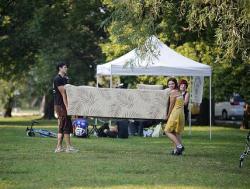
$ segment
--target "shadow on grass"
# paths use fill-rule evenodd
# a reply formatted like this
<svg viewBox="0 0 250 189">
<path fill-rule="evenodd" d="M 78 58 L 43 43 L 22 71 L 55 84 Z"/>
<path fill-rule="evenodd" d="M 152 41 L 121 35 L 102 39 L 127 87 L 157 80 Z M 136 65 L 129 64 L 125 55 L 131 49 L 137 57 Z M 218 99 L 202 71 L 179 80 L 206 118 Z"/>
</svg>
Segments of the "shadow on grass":
<svg viewBox="0 0 250 189">
<path fill-rule="evenodd" d="M 54 119 L 49 120 L 37 117 L 14 117 L 12 118 L 0 118 L 0 126 L 31 126 L 31 122 L 34 120 L 36 120 L 38 123 L 34 125 L 44 126 L 51 125 L 56 125 L 58 120 Z"/>
</svg>

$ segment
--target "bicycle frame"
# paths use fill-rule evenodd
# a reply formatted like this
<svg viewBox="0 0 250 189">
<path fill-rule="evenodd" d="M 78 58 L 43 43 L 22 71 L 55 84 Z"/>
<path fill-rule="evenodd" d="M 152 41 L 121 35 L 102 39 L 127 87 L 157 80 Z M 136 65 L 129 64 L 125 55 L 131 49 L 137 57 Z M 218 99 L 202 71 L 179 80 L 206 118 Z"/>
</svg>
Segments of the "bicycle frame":
<svg viewBox="0 0 250 189">
<path fill-rule="evenodd" d="M 244 158 L 249 154 L 250 150 L 250 143 L 249 145 L 250 139 L 250 130 L 246 138 L 246 143 L 244 152 L 240 155 L 240 163 L 239 167 L 241 168 L 243 165 Z"/>
<path fill-rule="evenodd" d="M 27 136 L 34 137 L 36 132 L 38 134 L 39 134 L 40 137 L 49 137 L 56 138 L 57 136 L 57 134 L 48 130 L 42 129 L 35 129 L 32 127 L 36 124 L 38 124 L 38 122 L 34 120 L 33 121 L 32 119 L 30 128 L 28 127 L 26 128 L 26 132 Z"/>
</svg>

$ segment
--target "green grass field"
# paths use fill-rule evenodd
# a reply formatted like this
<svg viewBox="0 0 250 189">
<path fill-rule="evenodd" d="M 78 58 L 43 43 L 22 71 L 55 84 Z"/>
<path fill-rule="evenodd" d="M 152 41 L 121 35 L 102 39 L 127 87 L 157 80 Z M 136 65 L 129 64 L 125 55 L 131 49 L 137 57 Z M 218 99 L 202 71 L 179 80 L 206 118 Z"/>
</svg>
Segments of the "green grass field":
<svg viewBox="0 0 250 189">
<path fill-rule="evenodd" d="M 171 143 L 166 137 L 156 138 L 131 137 L 128 139 L 121 139 L 99 138 L 91 137 L 87 139 L 77 138 L 72 138 L 73 145 L 80 149 L 80 152 L 71 154 L 65 153 L 61 153 L 55 154 L 56 139 L 53 138 L 27 137 L 25 131 L 26 127 L 34 117 L 26 117 L 22 118 L 0 119 L 0 188 L 27 189 L 68 188 L 72 189 L 89 188 L 97 188 L 140 189 L 145 188 L 149 189 L 178 188 L 195 189 L 199 188 L 206 189 L 210 188 L 219 189 L 250 188 L 250 159 L 248 156 L 244 162 L 243 168 L 239 168 L 239 156 L 243 152 L 245 145 L 245 139 L 247 132 L 235 128 L 217 127 L 213 127 L 212 132 L 212 141 L 209 140 L 209 128 L 196 126 L 192 127 L 192 135 L 190 136 L 187 127 L 184 134 L 183 139 L 185 146 L 185 154 L 180 157 L 169 155 L 171 148 Z M 56 120 L 52 121 L 41 121 L 35 128 L 43 128 L 56 131 Z"/>
</svg>

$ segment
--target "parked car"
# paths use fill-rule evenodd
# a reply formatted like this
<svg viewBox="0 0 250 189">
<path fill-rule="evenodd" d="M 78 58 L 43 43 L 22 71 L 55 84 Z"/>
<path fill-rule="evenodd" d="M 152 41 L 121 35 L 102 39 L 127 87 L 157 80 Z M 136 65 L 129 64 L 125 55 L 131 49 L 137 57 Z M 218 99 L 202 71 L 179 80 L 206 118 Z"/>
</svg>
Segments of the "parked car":
<svg viewBox="0 0 250 189">
<path fill-rule="evenodd" d="M 229 101 L 223 102 L 221 102 L 215 103 L 215 117 L 218 117 L 224 119 L 222 120 L 233 119 L 241 119 L 243 118 L 245 101 L 244 100 L 239 94 L 235 94 L 230 97 Z"/>
</svg>

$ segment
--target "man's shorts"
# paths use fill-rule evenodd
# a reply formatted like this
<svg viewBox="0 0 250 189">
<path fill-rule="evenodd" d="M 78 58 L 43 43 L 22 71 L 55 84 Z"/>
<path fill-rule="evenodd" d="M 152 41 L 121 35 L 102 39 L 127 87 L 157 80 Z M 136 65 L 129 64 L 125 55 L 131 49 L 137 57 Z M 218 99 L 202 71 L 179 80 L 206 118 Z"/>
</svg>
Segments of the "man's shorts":
<svg viewBox="0 0 250 189">
<path fill-rule="evenodd" d="M 58 118 L 58 133 L 69 134 L 73 132 L 73 129 L 71 119 L 68 115 L 67 117 L 67 112 L 65 106 L 55 105 L 54 108 L 57 114 Z"/>
</svg>

